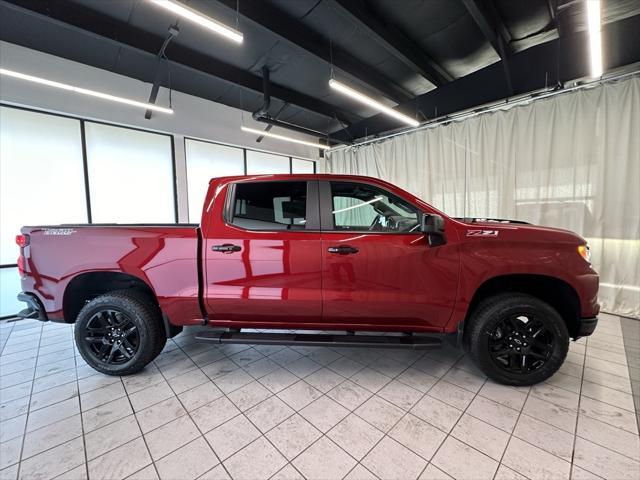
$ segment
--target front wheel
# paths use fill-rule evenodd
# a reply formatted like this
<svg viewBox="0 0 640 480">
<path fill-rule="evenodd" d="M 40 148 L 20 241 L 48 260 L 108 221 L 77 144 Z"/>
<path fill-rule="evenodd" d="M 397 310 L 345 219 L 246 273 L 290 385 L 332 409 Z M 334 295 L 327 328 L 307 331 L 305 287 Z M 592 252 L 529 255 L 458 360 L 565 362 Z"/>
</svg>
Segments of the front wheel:
<svg viewBox="0 0 640 480">
<path fill-rule="evenodd" d="M 515 386 L 531 385 L 548 379 L 560 368 L 568 352 L 569 334 L 565 323 L 557 311 L 544 301 L 526 294 L 513 293 L 498 295 L 487 299 L 480 304 L 470 319 L 468 345 L 471 356 L 479 368 L 490 378 L 500 383 Z"/>
<path fill-rule="evenodd" d="M 126 375 L 135 373 L 141 370 L 159 354 L 167 341 L 163 331 L 159 309 L 152 304 L 143 294 L 135 291 L 122 290 L 105 294 L 95 298 L 86 304 L 79 313 L 75 326 L 75 339 L 78 350 L 85 361 L 97 371 L 110 375 Z"/>
</svg>

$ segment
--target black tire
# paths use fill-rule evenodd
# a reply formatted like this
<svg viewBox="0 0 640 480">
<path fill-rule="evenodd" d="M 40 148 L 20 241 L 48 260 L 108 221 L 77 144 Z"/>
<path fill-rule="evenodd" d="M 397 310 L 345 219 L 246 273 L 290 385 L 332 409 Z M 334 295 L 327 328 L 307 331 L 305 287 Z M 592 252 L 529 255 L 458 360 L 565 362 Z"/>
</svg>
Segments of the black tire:
<svg viewBox="0 0 640 480">
<path fill-rule="evenodd" d="M 473 312 L 468 329 L 467 344 L 470 355 L 478 367 L 492 380 L 506 385 L 521 386 L 536 384 L 550 378 L 560 367 L 566 358 L 570 339 L 566 324 L 558 312 L 547 303 L 530 295 L 518 293 L 496 295 L 485 300 Z"/>
<path fill-rule="evenodd" d="M 107 375 L 128 375 L 140 371 L 161 352 L 166 342 L 161 313 L 158 306 L 143 293 L 135 290 L 119 290 L 96 297 L 85 305 L 78 315 L 75 325 L 75 339 L 76 345 L 83 359 L 96 370 Z"/>
</svg>

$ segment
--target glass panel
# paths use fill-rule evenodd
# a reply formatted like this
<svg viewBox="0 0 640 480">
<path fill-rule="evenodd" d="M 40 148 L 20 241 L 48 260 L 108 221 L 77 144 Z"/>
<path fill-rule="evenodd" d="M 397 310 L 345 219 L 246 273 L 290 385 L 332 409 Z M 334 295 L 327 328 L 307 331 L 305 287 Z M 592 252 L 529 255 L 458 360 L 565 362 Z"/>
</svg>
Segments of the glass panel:
<svg viewBox="0 0 640 480">
<path fill-rule="evenodd" d="M 292 161 L 292 173 L 314 173 L 314 163 L 316 162 L 311 161 L 293 158 Z"/>
<path fill-rule="evenodd" d="M 80 124 L 78 120 L 0 106 L 0 264 L 16 264 L 19 252 L 14 240 L 21 226 L 66 223 L 86 223 L 87 219 Z"/>
<path fill-rule="evenodd" d="M 236 185 L 236 192 L 233 221 L 232 223 L 243 228 L 253 230 L 277 230 L 304 229 L 306 222 L 306 207 L 307 187 L 306 182 L 261 182 L 257 183 L 240 183 Z"/>
<path fill-rule="evenodd" d="M 189 221 L 193 223 L 199 222 L 210 178 L 244 174 L 244 156 L 243 149 L 187 139 L 185 142 L 187 173 Z"/>
<path fill-rule="evenodd" d="M 86 133 L 89 185 L 91 199 L 92 219 L 94 223 L 175 223 L 173 169 L 171 140 L 169 136 L 145 132 L 124 128 L 86 122 L 85 127 Z"/>
<path fill-rule="evenodd" d="M 363 184 L 343 182 L 331 182 L 332 199 L 334 224 L 334 230 L 353 230 L 360 231 L 365 230 L 373 232 L 406 232 L 417 231 L 419 224 L 419 217 L 417 209 L 395 196 L 381 189 Z"/>
<path fill-rule="evenodd" d="M 290 173 L 289 158 L 287 157 L 261 152 L 247 150 L 247 175 L 262 174 L 285 174 Z"/>
<path fill-rule="evenodd" d="M 0 268 L 0 317 L 13 315 L 26 308 L 26 304 L 17 300 L 16 296 L 21 290 L 20 277 L 17 268 Z"/>
</svg>

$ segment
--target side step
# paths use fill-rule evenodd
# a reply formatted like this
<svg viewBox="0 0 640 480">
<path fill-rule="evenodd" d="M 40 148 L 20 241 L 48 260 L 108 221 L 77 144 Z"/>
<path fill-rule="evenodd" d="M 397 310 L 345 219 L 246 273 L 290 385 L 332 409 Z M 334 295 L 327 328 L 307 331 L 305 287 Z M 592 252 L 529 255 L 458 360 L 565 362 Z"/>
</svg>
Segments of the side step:
<svg viewBox="0 0 640 480">
<path fill-rule="evenodd" d="M 383 335 L 332 334 L 267 333 L 244 332 L 203 332 L 195 337 L 199 340 L 220 343 L 278 345 L 323 346 L 400 348 L 417 350 L 432 349 L 440 349 L 443 340 L 436 336 L 421 336 L 405 335 L 401 336 Z"/>
</svg>

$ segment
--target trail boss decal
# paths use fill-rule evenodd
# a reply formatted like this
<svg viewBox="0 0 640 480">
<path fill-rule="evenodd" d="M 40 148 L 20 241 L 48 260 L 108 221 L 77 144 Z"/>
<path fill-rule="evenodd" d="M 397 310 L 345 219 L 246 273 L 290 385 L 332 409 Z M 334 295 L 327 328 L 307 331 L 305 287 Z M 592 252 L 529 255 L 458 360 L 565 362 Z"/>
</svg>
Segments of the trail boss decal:
<svg viewBox="0 0 640 480">
<path fill-rule="evenodd" d="M 67 228 L 51 228 L 49 229 L 44 229 L 43 234 L 45 235 L 66 236 L 71 235 L 77 231 L 75 229 Z"/>
<path fill-rule="evenodd" d="M 494 237 L 498 236 L 499 232 L 498 230 L 493 230 L 479 229 L 477 230 L 467 230 L 466 236 L 469 237 Z"/>
</svg>

